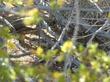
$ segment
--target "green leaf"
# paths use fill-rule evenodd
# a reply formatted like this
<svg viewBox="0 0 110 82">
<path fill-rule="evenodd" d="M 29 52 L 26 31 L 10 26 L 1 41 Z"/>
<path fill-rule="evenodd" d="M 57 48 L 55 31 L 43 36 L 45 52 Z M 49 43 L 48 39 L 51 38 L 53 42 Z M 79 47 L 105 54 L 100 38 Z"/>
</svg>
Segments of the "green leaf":
<svg viewBox="0 0 110 82">
<path fill-rule="evenodd" d="M 0 49 L 0 57 L 7 57 L 8 56 L 6 50 Z"/>
</svg>

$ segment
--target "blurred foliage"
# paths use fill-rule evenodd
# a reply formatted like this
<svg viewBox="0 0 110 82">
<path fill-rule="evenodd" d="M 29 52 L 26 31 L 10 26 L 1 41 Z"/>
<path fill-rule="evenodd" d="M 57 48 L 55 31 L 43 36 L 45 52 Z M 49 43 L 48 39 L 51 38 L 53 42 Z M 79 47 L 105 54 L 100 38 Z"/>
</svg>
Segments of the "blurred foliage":
<svg viewBox="0 0 110 82">
<path fill-rule="evenodd" d="M 64 0 L 56 0 L 58 1 L 54 0 L 50 0 L 50 7 L 54 10 L 58 8 L 61 8 L 64 4 Z"/>
<path fill-rule="evenodd" d="M 38 9 L 33 9 L 24 14 L 29 17 L 25 17 L 24 22 L 25 25 L 33 25 L 40 22 L 41 20 L 40 14 Z"/>
<path fill-rule="evenodd" d="M 64 54 L 66 53 L 66 55 L 73 53 L 72 55 L 77 57 L 78 59 L 81 63 L 80 67 L 78 69 L 75 73 L 70 72 L 72 71 L 67 71 L 67 73 L 71 78 L 72 82 L 109 82 L 110 80 L 109 72 L 110 70 L 110 57 L 103 51 L 97 48 L 98 45 L 96 44 L 91 44 L 88 48 L 84 55 L 83 52 L 77 52 L 84 49 L 84 48 L 84 47 L 80 47 L 79 49 L 79 45 L 78 47 L 73 49 L 74 48 L 68 47 L 70 48 L 70 52 L 64 52 L 59 50 L 49 50 L 45 52 L 43 50 L 41 47 L 38 47 L 37 51 L 35 52 L 40 55 L 35 55 L 41 59 L 45 60 L 48 63 L 49 61 L 54 62 L 53 57 L 57 56 L 58 57 L 57 60 L 59 62 L 65 61 L 65 56 Z M 44 65 L 46 64 L 39 64 L 35 66 L 29 65 L 28 66 L 26 65 L 22 66 L 18 64 L 17 65 L 15 64 L 14 66 L 10 64 L 8 59 L 4 58 L 3 60 L 0 60 L 1 64 L 0 62 L 1 69 L 0 74 L 0 79 L 2 82 L 6 82 L 8 79 L 8 82 L 11 82 L 18 78 L 23 78 L 24 82 L 31 82 L 30 79 L 38 80 L 40 82 L 44 82 L 46 79 L 47 78 L 53 81 L 60 82 L 67 82 L 66 80 L 67 76 L 65 76 L 65 72 L 61 71 L 55 71 L 49 70 L 48 64 Z M 65 48 L 66 46 L 64 45 L 71 41 L 67 41 L 62 45 L 62 49 L 63 47 Z M 80 55 L 75 54 L 76 52 Z"/>
<path fill-rule="evenodd" d="M 66 41 L 63 45 L 61 49 L 63 52 L 68 52 L 73 46 L 73 45 L 72 41 Z"/>
<path fill-rule="evenodd" d="M 10 48 L 10 49 L 15 48 L 15 46 L 11 41 L 10 43 L 10 39 L 14 38 L 10 31 L 8 27 L 2 26 L 4 27 L 0 27 L 0 35 L 1 39 L 5 39 L 3 40 L 4 41 L 0 40 L 0 82 L 33 82 L 30 80 L 36 80 L 34 81 L 43 82 L 48 81 L 48 80 L 52 82 L 68 82 L 70 79 L 70 82 L 110 82 L 110 57 L 102 50 L 98 49 L 98 44 L 92 44 L 87 48 L 80 44 L 79 46 L 75 47 L 72 41 L 67 41 L 61 46 L 61 50 L 52 50 L 44 51 L 42 47 L 38 47 L 36 51 L 35 52 L 37 55 L 34 56 L 39 57 L 39 59 L 43 60 L 47 63 L 43 64 L 34 65 L 24 65 L 14 64 L 10 63 L 9 56 L 9 54 L 5 48 L 6 46 Z M 56 57 L 57 62 L 64 62 L 67 56 L 64 55 L 66 55 L 70 56 L 70 54 L 75 57 L 77 57 L 81 64 L 76 72 L 74 73 L 68 68 L 65 74 L 65 71 L 54 71 L 49 69 L 48 64 L 50 62 L 54 62 L 54 58 Z M 40 21 L 41 19 L 39 11 L 36 9 L 31 9 L 33 10 L 29 10 L 25 15 L 26 17 L 24 20 L 24 24 L 29 25 L 35 24 L 36 23 Z M 12 6 L 13 4 L 20 5 L 24 5 L 22 1 L 23 0 L 0 0 L 1 1 L 3 1 L 9 5 L 11 4 Z M 53 9 L 58 6 L 61 7 L 64 3 L 64 1 L 62 0 L 58 0 L 58 2 L 57 6 L 55 0 L 51 0 L 51 8 Z M 31 5 L 33 4 L 33 0 L 26 0 L 25 5 Z"/>
<path fill-rule="evenodd" d="M 12 35 L 10 33 L 9 27 L 1 27 L 0 30 L 0 36 L 3 38 L 8 39 L 12 38 Z"/>
</svg>

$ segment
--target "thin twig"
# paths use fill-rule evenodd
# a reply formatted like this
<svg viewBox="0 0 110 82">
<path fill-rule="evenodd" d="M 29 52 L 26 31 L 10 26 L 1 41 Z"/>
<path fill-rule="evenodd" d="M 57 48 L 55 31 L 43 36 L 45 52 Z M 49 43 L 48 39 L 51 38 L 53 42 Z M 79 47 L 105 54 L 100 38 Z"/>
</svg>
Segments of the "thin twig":
<svg viewBox="0 0 110 82">
<path fill-rule="evenodd" d="M 108 20 L 106 20 L 102 27 L 101 27 L 97 30 L 95 32 L 92 36 L 90 40 L 88 41 L 87 46 L 92 43 L 93 38 L 95 37 L 97 33 L 101 31 L 101 30 L 107 26 L 108 22 Z"/>
<path fill-rule="evenodd" d="M 17 48 L 21 50 L 22 52 L 27 54 L 28 53 L 30 52 L 24 48 L 20 45 L 19 41 L 15 40 L 14 41 L 14 42 Z"/>
<path fill-rule="evenodd" d="M 0 21 L 1 19 L 4 23 L 5 21 L 6 26 L 7 24 L 12 30 L 13 28 L 13 33 L 16 33 L 16 30 L 12 24 L 6 19 L 4 17 L 0 16 Z"/>
<path fill-rule="evenodd" d="M 79 4 L 79 0 L 75 0 L 75 4 L 74 4 L 76 11 L 76 17 L 75 21 L 76 19 L 76 23 L 73 36 L 72 41 L 73 39 L 74 45 L 76 43 L 76 39 L 78 34 L 79 28 L 79 24 L 80 20 L 79 22 L 80 18 L 80 13 Z"/>
<path fill-rule="evenodd" d="M 103 13 L 103 11 L 94 0 L 88 0 L 92 3 L 93 3 L 100 12 Z"/>
<path fill-rule="evenodd" d="M 68 22 L 67 23 L 63 29 L 63 30 L 60 36 L 59 37 L 57 42 L 52 46 L 51 50 L 55 49 L 61 42 L 62 44 L 62 41 L 66 31 L 67 31 L 69 25 L 70 25 L 74 11 L 73 9 L 69 18 L 68 17 Z M 58 12 L 58 11 L 57 10 L 57 12 Z"/>
</svg>

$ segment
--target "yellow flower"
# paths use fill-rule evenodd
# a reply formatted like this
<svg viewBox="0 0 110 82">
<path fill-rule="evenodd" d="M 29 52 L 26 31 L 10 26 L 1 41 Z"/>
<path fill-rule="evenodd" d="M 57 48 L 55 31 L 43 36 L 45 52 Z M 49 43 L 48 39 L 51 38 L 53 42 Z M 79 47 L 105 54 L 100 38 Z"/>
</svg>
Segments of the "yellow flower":
<svg viewBox="0 0 110 82">
<path fill-rule="evenodd" d="M 16 47 L 16 46 L 13 41 L 14 40 L 8 40 L 7 43 L 7 48 L 11 49 L 15 49 Z"/>
<path fill-rule="evenodd" d="M 23 21 L 25 25 L 33 25 L 39 22 L 41 19 L 39 12 L 39 10 L 37 9 L 33 9 L 31 10 L 25 14 L 24 15 L 28 16 L 26 17 L 25 17 Z M 24 14 L 24 11 L 23 12 Z"/>
<path fill-rule="evenodd" d="M 43 82 L 43 80 L 41 79 L 39 79 L 38 82 Z"/>
<path fill-rule="evenodd" d="M 38 57 L 42 57 L 43 55 L 44 50 L 40 47 L 38 47 L 36 51 L 36 53 Z"/>
<path fill-rule="evenodd" d="M 58 79 L 63 75 L 61 72 L 54 72 L 53 74 L 53 78 Z"/>
<path fill-rule="evenodd" d="M 96 61 L 92 61 L 91 64 L 93 69 L 95 69 L 98 73 L 100 70 L 100 63 Z"/>
<path fill-rule="evenodd" d="M 61 7 L 63 6 L 64 2 L 64 0 L 57 0 L 57 4 Z"/>
<path fill-rule="evenodd" d="M 31 10 L 26 14 L 29 16 L 38 16 L 39 14 L 39 10 L 37 9 L 33 9 Z"/>
<path fill-rule="evenodd" d="M 63 52 L 67 52 L 71 49 L 73 45 L 72 41 L 66 41 L 61 48 L 61 49 Z"/>
<path fill-rule="evenodd" d="M 25 25 L 31 25 L 35 24 L 36 21 L 35 20 L 33 17 L 25 17 L 23 21 Z"/>
</svg>

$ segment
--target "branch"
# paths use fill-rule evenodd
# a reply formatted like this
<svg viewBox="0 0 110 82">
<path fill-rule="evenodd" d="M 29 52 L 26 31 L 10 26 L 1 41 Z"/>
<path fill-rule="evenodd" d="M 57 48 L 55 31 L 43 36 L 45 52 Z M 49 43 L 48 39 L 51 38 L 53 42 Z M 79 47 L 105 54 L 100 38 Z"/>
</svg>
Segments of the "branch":
<svg viewBox="0 0 110 82">
<path fill-rule="evenodd" d="M 1 19 L 4 23 L 5 21 L 5 24 L 11 28 L 12 30 L 13 28 L 13 33 L 16 33 L 16 30 L 12 24 L 6 19 L 1 16 L 0 17 L 0 21 Z"/>
<path fill-rule="evenodd" d="M 80 18 L 80 13 L 79 4 L 79 0 L 75 0 L 75 4 L 74 4 L 76 11 L 76 19 L 75 17 L 76 22 L 74 32 L 72 40 L 73 40 L 74 44 L 76 43 L 76 39 L 78 34 L 79 28 L 79 24 L 80 20 L 79 22 Z"/>
<path fill-rule="evenodd" d="M 73 9 L 70 16 L 68 19 L 67 23 L 63 29 L 63 30 L 59 37 L 57 42 L 53 45 L 51 49 L 53 50 L 54 49 L 61 43 L 63 42 L 63 38 L 65 34 L 65 33 L 67 30 L 71 22 L 73 14 L 74 14 L 74 13 Z M 58 13 L 61 13 L 57 11 L 57 16 L 58 15 L 60 15 Z M 63 24 L 63 21 L 62 22 Z"/>
<path fill-rule="evenodd" d="M 92 43 L 93 38 L 99 33 L 97 32 L 99 32 L 104 28 L 107 26 L 108 22 L 108 20 L 106 20 L 102 27 L 101 27 L 97 30 L 95 32 L 92 36 L 90 40 L 88 41 L 87 46 Z"/>
</svg>

